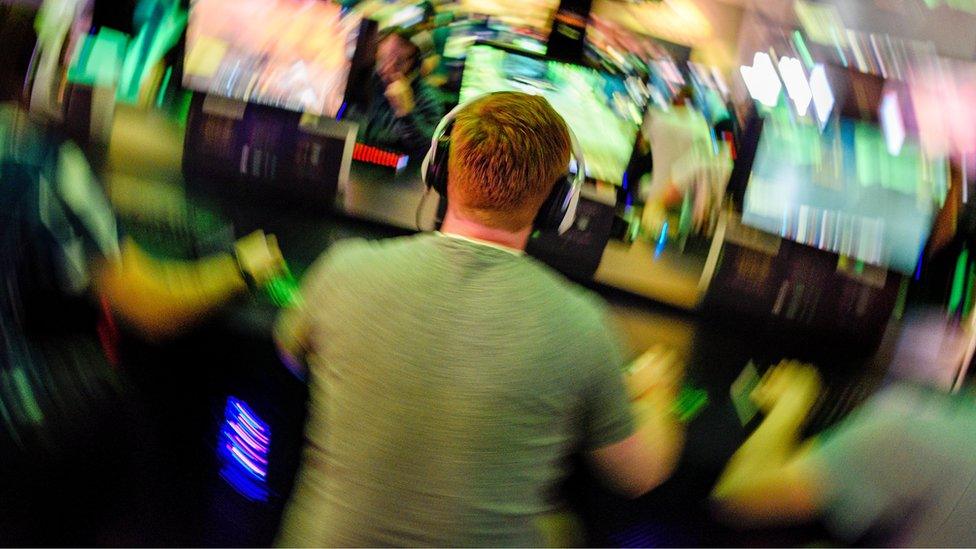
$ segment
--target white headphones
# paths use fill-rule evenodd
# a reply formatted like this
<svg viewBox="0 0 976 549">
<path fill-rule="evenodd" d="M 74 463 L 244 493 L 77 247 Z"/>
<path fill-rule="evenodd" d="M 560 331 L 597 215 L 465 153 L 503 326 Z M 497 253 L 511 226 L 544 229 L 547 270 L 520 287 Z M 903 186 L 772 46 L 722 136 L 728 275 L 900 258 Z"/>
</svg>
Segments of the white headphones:
<svg viewBox="0 0 976 549">
<path fill-rule="evenodd" d="M 585 180 L 585 163 L 582 150 L 573 131 L 567 124 L 572 156 L 575 160 L 577 169 L 575 174 L 569 173 L 554 184 L 552 190 L 540 209 L 533 226 L 541 230 L 555 230 L 560 234 L 566 232 L 575 221 L 581 188 Z M 446 199 L 448 176 L 447 177 L 450 146 L 450 130 L 456 117 L 460 111 L 485 96 L 479 96 L 456 106 L 441 119 L 434 132 L 429 149 L 423 160 L 421 167 L 421 176 L 428 189 L 433 189 Z"/>
</svg>

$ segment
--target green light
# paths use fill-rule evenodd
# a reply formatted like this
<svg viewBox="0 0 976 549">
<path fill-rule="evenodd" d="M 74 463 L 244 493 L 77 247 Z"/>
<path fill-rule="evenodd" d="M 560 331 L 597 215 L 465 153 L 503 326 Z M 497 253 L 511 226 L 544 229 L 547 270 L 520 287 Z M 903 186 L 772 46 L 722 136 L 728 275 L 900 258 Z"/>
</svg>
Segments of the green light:
<svg viewBox="0 0 976 549">
<path fill-rule="evenodd" d="M 849 66 L 847 58 L 844 52 L 842 47 L 840 38 L 835 28 L 831 28 L 831 33 L 834 43 L 837 52 L 839 57 L 842 64 L 845 68 Z"/>
<path fill-rule="evenodd" d="M 22 408 L 23 412 L 26 412 L 26 418 L 34 425 L 39 425 L 44 421 L 44 416 L 31 385 L 23 368 L 17 367 L 12 370 L 12 375 L 14 383 L 21 398 Z"/>
<path fill-rule="evenodd" d="M 635 219 L 630 226 L 630 233 L 628 237 L 629 241 L 633 241 L 637 239 L 640 233 L 641 225 L 639 219 Z"/>
<path fill-rule="evenodd" d="M 904 277 L 901 282 L 894 310 L 894 316 L 897 320 L 901 320 L 903 317 L 907 300 L 908 290 L 910 283 L 910 278 Z"/>
<path fill-rule="evenodd" d="M 972 292 L 974 284 L 976 281 L 976 272 L 974 272 L 974 264 L 970 264 L 965 289 L 965 296 L 963 300 L 963 316 L 967 317 L 970 313 L 973 307 Z"/>
<path fill-rule="evenodd" d="M 164 2 L 159 0 L 139 1 L 139 9 L 147 17 L 140 25 L 137 35 L 130 43 L 125 59 L 117 93 L 118 101 L 133 104 L 138 102 L 140 90 L 151 68 L 161 61 L 166 53 L 176 44 L 186 25 L 186 12 L 180 8 L 180 2 Z M 153 4 L 163 5 L 164 11 L 158 11 L 152 7 Z"/>
<path fill-rule="evenodd" d="M 68 81 L 75 83 L 92 86 L 110 86 L 118 80 L 129 39 L 127 35 L 119 31 L 103 27 L 96 36 L 86 35 L 82 47 L 78 48 L 76 54 L 68 72 Z"/>
<path fill-rule="evenodd" d="M 679 220 L 678 229 L 679 238 L 683 238 L 688 236 L 691 234 L 693 227 L 693 203 L 692 192 L 688 189 L 683 197 Z"/>
<path fill-rule="evenodd" d="M 793 41 L 796 47 L 798 53 L 804 63 L 808 69 L 811 69 L 815 63 L 803 38 L 802 33 L 797 29 L 793 34 Z"/>
<path fill-rule="evenodd" d="M 672 411 L 681 422 L 685 422 L 689 421 L 695 417 L 702 411 L 709 401 L 708 393 L 704 390 L 686 386 L 682 388 L 678 396 L 672 406 Z"/>
<path fill-rule="evenodd" d="M 976 13 L 976 3 L 972 0 L 946 0 L 946 4 L 951 7 L 958 10 L 963 11 L 970 13 Z"/>
<path fill-rule="evenodd" d="M 168 87 L 172 74 L 172 66 L 168 66 L 166 70 L 157 96 L 156 104 L 158 108 L 161 108 L 165 97 L 166 91 Z"/>
<path fill-rule="evenodd" d="M 187 91 L 181 91 L 181 101 L 180 106 L 177 110 L 176 119 L 181 125 L 185 127 L 188 118 L 192 100 L 192 93 Z"/>
<path fill-rule="evenodd" d="M 948 306 L 948 312 L 953 313 L 957 311 L 961 302 L 964 288 L 966 270 L 966 266 L 968 262 L 968 249 L 964 248 L 957 260 Z"/>
<path fill-rule="evenodd" d="M 292 275 L 287 269 L 281 275 L 272 279 L 265 284 L 265 291 L 268 297 L 273 304 L 279 307 L 291 307 L 298 306 L 302 303 L 302 299 L 299 282 Z"/>
</svg>

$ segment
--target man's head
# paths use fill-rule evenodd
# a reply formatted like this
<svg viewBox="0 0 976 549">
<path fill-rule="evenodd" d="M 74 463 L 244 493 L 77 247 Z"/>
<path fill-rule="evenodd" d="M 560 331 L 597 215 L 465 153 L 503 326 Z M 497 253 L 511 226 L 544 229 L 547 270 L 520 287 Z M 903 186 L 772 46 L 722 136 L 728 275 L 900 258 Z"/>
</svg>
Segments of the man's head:
<svg viewBox="0 0 976 549">
<path fill-rule="evenodd" d="M 413 79 L 420 67 L 422 53 L 419 48 L 410 38 L 410 34 L 401 29 L 395 28 L 383 33 L 379 39 L 376 54 L 376 71 L 386 84 L 391 83 L 402 78 Z"/>
<path fill-rule="evenodd" d="M 566 174 L 571 148 L 569 133 L 565 122 L 544 98 L 516 92 L 500 92 L 478 99 L 458 113 L 451 131 L 451 145 L 448 169 L 448 206 L 464 218 L 492 228 L 518 231 L 530 226 L 557 179 Z"/>
</svg>

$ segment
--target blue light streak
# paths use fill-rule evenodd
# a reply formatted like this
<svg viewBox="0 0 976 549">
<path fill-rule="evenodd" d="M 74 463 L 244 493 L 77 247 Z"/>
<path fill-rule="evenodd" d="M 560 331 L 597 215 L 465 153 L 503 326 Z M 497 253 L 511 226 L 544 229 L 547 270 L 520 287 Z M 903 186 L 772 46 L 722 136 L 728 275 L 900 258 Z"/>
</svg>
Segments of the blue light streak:
<svg viewBox="0 0 976 549">
<path fill-rule="evenodd" d="M 217 451 L 221 466 L 220 475 L 233 488 L 244 497 L 254 501 L 266 501 L 269 494 L 266 484 L 268 467 L 268 458 L 271 440 L 271 429 L 245 402 L 230 395 L 226 402 L 223 422 L 219 436 Z"/>
</svg>

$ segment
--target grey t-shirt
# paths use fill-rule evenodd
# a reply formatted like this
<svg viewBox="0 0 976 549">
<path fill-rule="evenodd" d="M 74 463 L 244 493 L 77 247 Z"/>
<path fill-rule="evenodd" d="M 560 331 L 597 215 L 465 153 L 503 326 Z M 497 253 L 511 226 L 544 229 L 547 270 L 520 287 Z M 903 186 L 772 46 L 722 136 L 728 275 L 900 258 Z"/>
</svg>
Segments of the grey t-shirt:
<svg viewBox="0 0 976 549">
<path fill-rule="evenodd" d="M 893 386 L 877 396 L 822 439 L 822 444 L 813 450 L 812 461 L 826 482 L 824 498 L 828 524 L 840 535 L 852 541 L 873 533 L 875 541 L 894 546 L 976 546 L 976 441 L 976 404 L 971 395 L 951 396 L 912 386 Z"/>
<path fill-rule="evenodd" d="M 376 242 L 348 241 L 338 244 L 311 269 L 304 282 L 304 321 L 310 330 L 310 404 L 304 461 L 279 541 L 281 545 L 360 546 L 432 545 L 436 546 L 533 545 L 540 542 L 531 519 L 554 508 L 556 484 L 568 474 L 568 457 L 576 450 L 595 449 L 624 439 L 635 430 L 621 377 L 622 354 L 599 301 L 533 259 L 498 248 L 453 237 L 429 234 Z"/>
</svg>

